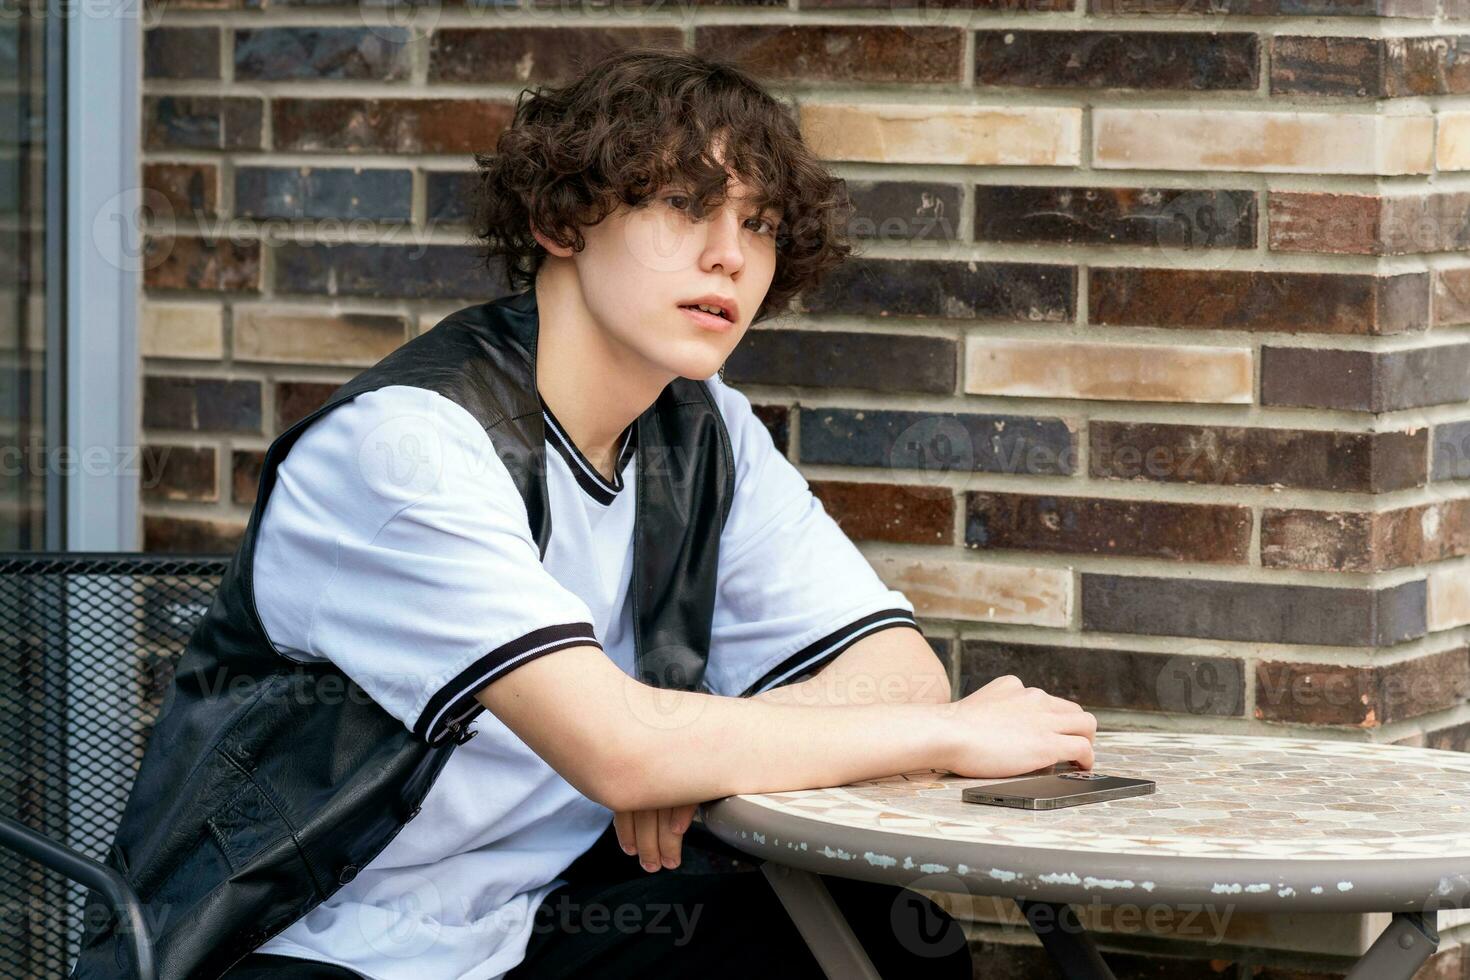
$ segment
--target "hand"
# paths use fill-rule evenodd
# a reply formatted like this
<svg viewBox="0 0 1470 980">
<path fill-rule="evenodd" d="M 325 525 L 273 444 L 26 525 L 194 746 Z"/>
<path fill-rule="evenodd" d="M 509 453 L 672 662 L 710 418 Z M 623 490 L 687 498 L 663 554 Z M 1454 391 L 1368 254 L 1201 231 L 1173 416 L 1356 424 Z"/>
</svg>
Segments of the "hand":
<svg viewBox="0 0 1470 980">
<path fill-rule="evenodd" d="M 1094 763 L 1093 741 L 1097 728 L 1096 718 L 1075 702 L 1051 695 L 1039 688 L 1027 687 L 1014 675 L 999 676 L 961 700 L 938 706 L 948 730 L 949 762 L 944 766 L 957 774 L 974 778 L 992 778 L 1021 775 L 1068 759 L 1084 769 L 1091 769 Z"/>
<path fill-rule="evenodd" d="M 626 854 L 637 854 L 644 869 L 652 873 L 661 867 L 676 868 L 680 862 L 683 834 L 689 829 L 697 803 L 668 808 L 614 812 L 614 825 L 617 838 Z"/>
</svg>

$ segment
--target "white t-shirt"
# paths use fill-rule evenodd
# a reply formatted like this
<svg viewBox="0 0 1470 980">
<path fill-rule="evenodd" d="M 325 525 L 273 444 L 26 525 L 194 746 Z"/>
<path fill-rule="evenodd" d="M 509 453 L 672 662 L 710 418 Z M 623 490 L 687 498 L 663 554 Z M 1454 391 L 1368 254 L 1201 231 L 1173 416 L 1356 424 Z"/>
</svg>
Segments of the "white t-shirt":
<svg viewBox="0 0 1470 980">
<path fill-rule="evenodd" d="M 634 519 L 635 426 L 624 432 L 616 483 L 604 480 L 545 409 L 547 490 L 552 529 L 545 559 L 540 559 L 523 501 L 485 430 L 464 407 L 428 389 L 395 385 L 362 394 L 313 421 L 282 462 L 259 527 L 253 580 L 260 617 L 276 650 L 299 661 L 331 660 L 409 729 L 434 738 L 455 719 L 472 716 L 477 735 L 456 749 L 411 821 L 349 883 L 258 950 L 339 964 L 375 980 L 493 980 L 521 961 L 539 901 L 562 880 L 557 875 L 593 843 L 611 822 L 612 812 L 582 795 L 474 698 L 474 691 L 535 657 L 584 642 L 598 644 L 627 674 L 635 673 L 629 587 Z M 745 396 L 715 377 L 706 380 L 730 433 L 736 471 L 734 498 L 721 538 L 706 684 L 714 694 L 736 696 L 768 689 L 826 662 L 861 637 L 896 624 L 914 625 L 912 604 L 885 584 L 811 493 L 802 474 L 779 452 Z"/>
</svg>

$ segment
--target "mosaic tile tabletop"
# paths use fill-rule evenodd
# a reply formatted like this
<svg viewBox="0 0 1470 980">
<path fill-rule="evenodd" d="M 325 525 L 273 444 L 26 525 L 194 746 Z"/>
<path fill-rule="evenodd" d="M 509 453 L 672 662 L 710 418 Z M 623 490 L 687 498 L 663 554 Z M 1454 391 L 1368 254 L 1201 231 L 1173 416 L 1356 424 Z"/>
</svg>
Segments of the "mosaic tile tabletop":
<svg viewBox="0 0 1470 980">
<path fill-rule="evenodd" d="M 995 782 L 930 769 L 836 788 L 739 796 L 740 801 L 781 814 L 848 828 L 995 845 L 1128 855 L 1309 860 L 1381 860 L 1459 857 L 1470 863 L 1470 753 L 1335 741 L 1174 733 L 1100 732 L 1095 737 L 1095 772 L 1156 780 L 1154 794 L 1039 812 L 963 802 L 961 788 Z"/>
</svg>

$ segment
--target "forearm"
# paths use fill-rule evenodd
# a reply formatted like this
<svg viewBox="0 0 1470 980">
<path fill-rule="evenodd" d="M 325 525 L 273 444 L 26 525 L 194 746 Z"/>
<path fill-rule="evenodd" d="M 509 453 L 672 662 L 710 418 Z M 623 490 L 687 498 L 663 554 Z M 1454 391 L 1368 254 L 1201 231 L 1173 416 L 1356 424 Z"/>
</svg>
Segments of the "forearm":
<svg viewBox="0 0 1470 980">
<path fill-rule="evenodd" d="M 632 758 L 650 760 L 627 785 L 626 809 L 650 809 L 704 801 L 735 794 L 769 792 L 831 786 L 925 768 L 944 767 L 946 759 L 944 707 L 929 704 L 793 705 L 688 692 L 658 690 L 628 679 L 632 721 L 622 750 Z M 660 712 L 678 722 L 663 728 L 636 719 Z"/>
<path fill-rule="evenodd" d="M 651 687 L 627 675 L 595 647 L 575 647 L 533 660 L 479 692 L 477 697 L 532 749 L 582 793 L 613 810 L 641 810 L 695 803 L 730 795 L 828 786 L 924 768 L 949 768 L 954 732 L 951 704 L 892 704 L 804 706 Z"/>
</svg>

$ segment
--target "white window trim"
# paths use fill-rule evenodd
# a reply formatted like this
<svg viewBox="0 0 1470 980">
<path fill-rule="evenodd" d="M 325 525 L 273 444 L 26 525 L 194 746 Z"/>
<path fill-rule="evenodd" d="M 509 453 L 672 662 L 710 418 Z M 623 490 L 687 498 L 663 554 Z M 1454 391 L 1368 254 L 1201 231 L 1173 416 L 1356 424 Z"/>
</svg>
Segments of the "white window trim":
<svg viewBox="0 0 1470 980">
<path fill-rule="evenodd" d="M 65 7 L 67 63 L 65 121 L 65 298 L 64 325 L 66 352 L 65 445 L 72 447 L 65 482 L 65 546 L 67 550 L 139 551 L 139 485 L 142 475 L 137 331 L 142 238 L 139 223 L 142 194 L 139 160 L 142 0 L 111 5 L 105 15 L 78 15 L 78 6 Z"/>
</svg>

